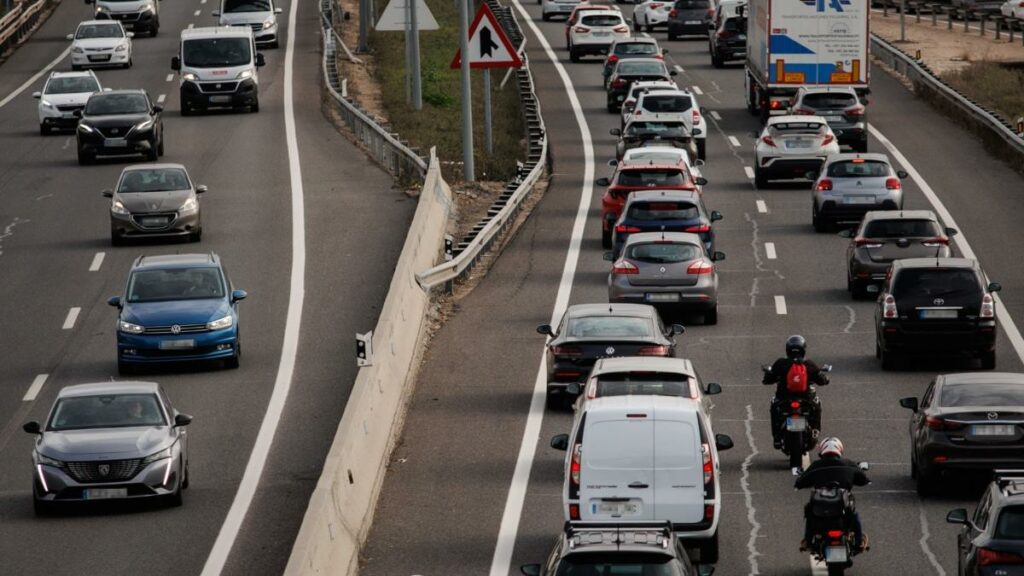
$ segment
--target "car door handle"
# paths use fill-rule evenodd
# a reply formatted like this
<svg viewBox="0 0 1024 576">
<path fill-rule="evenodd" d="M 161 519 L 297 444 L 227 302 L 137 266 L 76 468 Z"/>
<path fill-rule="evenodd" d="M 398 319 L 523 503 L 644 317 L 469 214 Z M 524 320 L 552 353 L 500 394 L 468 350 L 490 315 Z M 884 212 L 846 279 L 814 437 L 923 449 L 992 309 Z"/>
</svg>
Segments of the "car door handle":
<svg viewBox="0 0 1024 576">
<path fill-rule="evenodd" d="M 649 487 L 649 485 L 644 483 L 639 482 L 635 482 L 630 484 L 629 483 L 628 487 L 636 489 L 645 489 Z"/>
</svg>

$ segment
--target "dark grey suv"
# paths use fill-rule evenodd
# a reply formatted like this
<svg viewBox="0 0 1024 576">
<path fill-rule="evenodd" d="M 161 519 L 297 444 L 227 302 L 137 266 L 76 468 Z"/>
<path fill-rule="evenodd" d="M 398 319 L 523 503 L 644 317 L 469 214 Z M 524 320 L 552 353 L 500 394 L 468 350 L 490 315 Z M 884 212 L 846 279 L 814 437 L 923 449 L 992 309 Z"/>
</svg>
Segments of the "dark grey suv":
<svg viewBox="0 0 1024 576">
<path fill-rule="evenodd" d="M 841 87 L 801 86 L 791 99 L 789 105 L 791 114 L 819 116 L 824 118 L 836 136 L 839 144 L 849 146 L 856 152 L 866 152 L 868 147 L 868 135 L 866 109 L 866 100 L 862 100 L 853 88 Z"/>
<path fill-rule="evenodd" d="M 669 13 L 667 24 L 667 34 L 668 40 L 674 40 L 683 35 L 691 35 L 708 36 L 715 10 L 711 0 L 676 0 L 674 7 Z"/>
<path fill-rule="evenodd" d="M 1020 574 L 1024 565 L 1024 472 L 1017 470 L 997 471 L 995 480 L 991 483 L 979 502 L 973 515 L 969 518 L 966 509 L 956 509 L 949 512 L 946 518 L 948 523 L 962 525 L 957 537 L 958 567 L 957 576 L 972 576 L 978 574 L 992 574 L 1003 575 Z"/>
</svg>

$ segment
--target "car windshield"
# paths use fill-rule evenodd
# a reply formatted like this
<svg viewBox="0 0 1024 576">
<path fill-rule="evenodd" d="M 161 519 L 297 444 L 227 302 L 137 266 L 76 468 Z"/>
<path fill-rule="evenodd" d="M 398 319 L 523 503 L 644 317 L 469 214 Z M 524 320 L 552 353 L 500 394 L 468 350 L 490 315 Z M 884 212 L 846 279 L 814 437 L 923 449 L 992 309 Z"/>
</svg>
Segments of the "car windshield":
<svg viewBox="0 0 1024 576">
<path fill-rule="evenodd" d="M 660 202 L 635 202 L 630 205 L 627 214 L 628 218 L 647 221 L 684 219 L 688 220 L 697 219 L 700 215 L 699 208 L 691 202 L 675 201 L 662 201 Z"/>
<path fill-rule="evenodd" d="M 803 95 L 802 104 L 808 107 L 816 109 L 824 109 L 845 108 L 857 104 L 857 98 L 855 94 L 836 92 L 830 92 L 826 93 L 810 93 Z"/>
<path fill-rule="evenodd" d="M 678 563 L 665 554 L 617 553 L 600 553 L 570 554 L 561 560 L 554 576 L 683 576 Z"/>
<path fill-rule="evenodd" d="M 639 94 L 645 90 L 656 90 L 660 89 L 662 90 L 677 89 L 663 81 L 644 81 L 644 83 L 636 82 L 630 87 L 630 98 L 636 100 L 639 96 Z M 655 82 L 662 85 L 650 85 L 646 82 Z"/>
<path fill-rule="evenodd" d="M 653 76 L 667 76 L 666 68 L 662 62 L 637 62 L 629 60 L 621 61 L 616 71 L 620 75 Z"/>
<path fill-rule="evenodd" d="M 601 374 L 597 379 L 596 390 L 596 396 L 647 395 L 657 395 L 690 398 L 694 397 L 689 378 L 684 374 L 643 371 Z"/>
<path fill-rule="evenodd" d="M 237 38 L 204 38 L 185 41 L 183 45 L 183 62 L 185 66 L 200 68 L 227 67 L 248 65 L 252 60 L 249 39 L 242 37 Z"/>
<path fill-rule="evenodd" d="M 869 238 L 896 238 L 919 237 L 927 238 L 936 237 L 941 235 L 939 227 L 936 222 L 928 220 L 894 219 L 892 220 L 872 220 L 866 225 L 862 236 Z"/>
<path fill-rule="evenodd" d="M 592 14 L 584 15 L 581 20 L 581 24 L 588 26 L 598 26 L 602 27 L 615 26 L 619 25 L 623 23 L 621 15 L 610 13 L 608 14 Z"/>
<path fill-rule="evenodd" d="M 223 5 L 223 13 L 249 12 L 267 12 L 272 10 L 270 0 L 224 0 Z"/>
<path fill-rule="evenodd" d="M 929 299 L 952 296 L 963 297 L 961 301 L 975 300 L 979 303 L 982 297 L 981 287 L 977 277 L 973 271 L 962 269 L 922 269 L 906 268 L 900 272 L 894 283 L 893 296 L 899 303 L 900 298 L 911 297 Z"/>
<path fill-rule="evenodd" d="M 225 294 L 224 282 L 218 268 L 202 267 L 200 268 L 176 268 L 145 270 L 138 270 L 132 273 L 129 280 L 127 292 L 127 301 L 133 303 L 214 298 L 223 298 Z"/>
<path fill-rule="evenodd" d="M 644 169 L 642 170 L 628 170 L 620 172 L 617 181 L 618 185 L 636 187 L 677 186 L 685 184 L 685 179 L 683 171 L 676 169 L 670 169 L 654 170 Z"/>
<path fill-rule="evenodd" d="M 97 92 L 100 88 L 96 79 L 91 76 L 75 76 L 73 77 L 57 77 L 50 79 L 45 88 L 45 94 L 62 94 L 85 93 Z"/>
<path fill-rule="evenodd" d="M 990 383 L 966 383 L 962 384 L 947 384 L 942 387 L 938 403 L 940 407 L 995 407 L 1018 406 L 1024 405 L 1024 384 Z"/>
<path fill-rule="evenodd" d="M 629 247 L 626 253 L 628 259 L 640 262 L 658 264 L 667 264 L 685 262 L 697 259 L 702 255 L 701 249 L 692 244 L 682 243 L 647 243 L 643 244 L 636 244 Z"/>
<path fill-rule="evenodd" d="M 125 35 L 120 25 L 116 24 L 89 24 L 80 26 L 76 32 L 75 39 L 121 38 Z"/>
<path fill-rule="evenodd" d="M 150 110 L 148 99 L 143 94 L 97 94 L 88 99 L 84 114 L 93 116 L 134 114 L 146 114 Z"/>
<path fill-rule="evenodd" d="M 644 96 L 641 102 L 641 107 L 648 112 L 659 113 L 677 113 L 684 112 L 692 108 L 692 98 L 688 95 L 658 94 L 650 94 Z"/>
<path fill-rule="evenodd" d="M 626 127 L 626 136 L 659 136 L 665 138 L 675 138 L 688 137 L 689 133 L 686 129 L 685 125 L 680 122 L 660 122 L 647 121 L 643 122 L 632 122 Z"/>
<path fill-rule="evenodd" d="M 138 394 L 113 394 L 86 396 L 76 396 L 61 398 L 57 402 L 47 429 L 53 431 L 98 428 L 140 427 L 165 426 L 166 422 L 158 401 L 155 395 L 146 393 Z"/>
<path fill-rule="evenodd" d="M 807 135 L 824 135 L 827 129 L 825 124 L 812 122 L 787 122 L 785 123 L 778 123 L 769 127 L 769 131 L 770 135 L 775 136 Z"/>
<path fill-rule="evenodd" d="M 651 320 L 647 318 L 620 316 L 586 316 L 569 319 L 567 336 L 575 338 L 640 337 L 651 337 L 653 333 Z"/>
<path fill-rule="evenodd" d="M 159 169 L 136 169 L 125 172 L 118 186 L 118 193 L 160 192 L 165 191 L 186 190 L 190 188 L 189 180 L 185 171 L 179 168 L 163 168 Z"/>
<path fill-rule="evenodd" d="M 1001 510 L 995 529 L 995 537 L 999 539 L 1014 540 L 1024 540 L 1024 506 L 1009 506 Z"/>
<path fill-rule="evenodd" d="M 625 43 L 616 43 L 613 53 L 617 55 L 652 55 L 657 53 L 657 48 L 655 44 L 651 43 L 642 43 L 629 42 Z"/>
<path fill-rule="evenodd" d="M 885 162 L 859 159 L 855 159 L 847 161 L 841 161 L 833 163 L 828 166 L 827 173 L 828 177 L 843 178 L 858 178 L 881 177 L 889 176 L 891 172 L 889 164 Z"/>
</svg>

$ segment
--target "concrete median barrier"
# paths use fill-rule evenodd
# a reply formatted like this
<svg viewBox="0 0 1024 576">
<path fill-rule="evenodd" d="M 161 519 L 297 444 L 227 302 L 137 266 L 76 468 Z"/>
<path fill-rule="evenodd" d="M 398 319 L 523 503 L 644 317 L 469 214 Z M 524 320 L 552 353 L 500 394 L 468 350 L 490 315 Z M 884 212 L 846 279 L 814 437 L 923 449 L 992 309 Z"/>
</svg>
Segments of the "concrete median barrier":
<svg viewBox="0 0 1024 576">
<path fill-rule="evenodd" d="M 360 548 L 369 531 L 389 456 L 401 427 L 405 405 L 415 379 L 424 345 L 430 297 L 416 282 L 415 274 L 437 264 L 443 251 L 444 236 L 453 214 L 451 191 L 440 175 L 439 165 L 433 152 L 417 208 L 372 338 L 373 364 L 360 369 L 317 485 L 312 495 L 285 571 L 286 576 L 328 575 L 337 576 L 357 574 Z"/>
</svg>

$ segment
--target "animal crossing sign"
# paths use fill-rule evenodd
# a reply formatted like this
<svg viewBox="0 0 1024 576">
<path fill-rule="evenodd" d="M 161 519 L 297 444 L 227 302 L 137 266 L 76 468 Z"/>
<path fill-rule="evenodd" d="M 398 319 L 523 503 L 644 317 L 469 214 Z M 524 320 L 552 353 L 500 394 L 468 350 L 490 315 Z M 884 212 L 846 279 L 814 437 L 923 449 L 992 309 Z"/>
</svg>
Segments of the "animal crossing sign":
<svg viewBox="0 0 1024 576">
<path fill-rule="evenodd" d="M 496 17 L 486 4 L 481 4 L 470 27 L 468 46 L 468 59 L 471 68 L 521 68 L 522 62 L 516 50 L 497 21 Z M 451 64 L 451 69 L 459 68 L 461 64 L 461 49 L 456 54 Z"/>
</svg>

